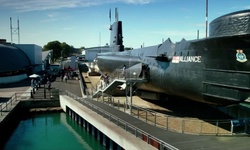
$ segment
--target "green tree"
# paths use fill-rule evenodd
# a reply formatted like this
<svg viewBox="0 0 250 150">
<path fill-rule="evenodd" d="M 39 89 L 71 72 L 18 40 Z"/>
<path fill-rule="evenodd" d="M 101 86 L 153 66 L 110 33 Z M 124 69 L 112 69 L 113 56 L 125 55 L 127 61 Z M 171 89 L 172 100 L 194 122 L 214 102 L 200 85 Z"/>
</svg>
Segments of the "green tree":
<svg viewBox="0 0 250 150">
<path fill-rule="evenodd" d="M 51 41 L 50 43 L 49 41 L 47 45 L 44 45 L 43 50 L 43 51 L 52 50 L 53 52 L 52 57 L 52 61 L 54 61 L 59 58 L 61 57 L 61 50 L 62 52 L 61 43 L 58 41 Z"/>
<path fill-rule="evenodd" d="M 61 46 L 62 53 L 62 57 L 67 57 L 71 55 L 71 50 L 70 52 L 71 48 L 67 43 L 63 42 L 63 44 L 62 42 L 60 46 Z"/>
<path fill-rule="evenodd" d="M 69 57 L 73 52 L 71 51 L 75 48 L 73 46 L 69 46 L 66 42 L 62 42 L 62 43 L 58 41 L 50 41 L 52 42 L 48 42 L 47 45 L 44 45 L 43 50 L 44 51 L 52 50 L 53 52 L 52 57 L 52 61 L 56 61 L 58 58 L 63 57 Z"/>
</svg>

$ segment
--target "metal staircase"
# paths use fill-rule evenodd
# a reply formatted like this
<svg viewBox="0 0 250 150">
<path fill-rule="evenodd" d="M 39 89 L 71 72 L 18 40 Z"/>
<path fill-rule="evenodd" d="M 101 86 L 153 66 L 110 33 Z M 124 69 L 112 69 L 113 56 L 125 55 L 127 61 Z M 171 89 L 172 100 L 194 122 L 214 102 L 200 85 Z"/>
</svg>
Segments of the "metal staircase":
<svg viewBox="0 0 250 150">
<path fill-rule="evenodd" d="M 138 76 L 141 74 L 137 72 L 130 73 L 132 72 L 128 70 L 124 73 L 123 73 L 122 69 L 115 69 L 110 75 L 108 81 L 109 79 L 109 84 L 105 85 L 104 81 L 102 81 L 97 85 L 95 90 L 91 90 L 93 91 L 92 96 L 94 98 L 99 97 L 97 96 L 105 94 L 112 95 L 118 90 L 119 90 L 118 87 L 122 85 L 124 85 L 126 86 L 122 88 L 125 89 L 127 84 L 131 84 L 133 85 L 137 83 L 147 82 L 147 79 Z"/>
</svg>

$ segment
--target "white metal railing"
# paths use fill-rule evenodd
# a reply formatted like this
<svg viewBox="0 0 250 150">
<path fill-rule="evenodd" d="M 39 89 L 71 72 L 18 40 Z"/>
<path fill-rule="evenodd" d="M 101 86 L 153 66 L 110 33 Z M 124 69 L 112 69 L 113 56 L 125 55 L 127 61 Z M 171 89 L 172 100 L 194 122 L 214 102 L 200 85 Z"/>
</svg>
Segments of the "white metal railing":
<svg viewBox="0 0 250 150">
<path fill-rule="evenodd" d="M 35 95 L 34 91 L 28 92 L 21 92 L 15 93 L 5 102 L 0 103 L 0 111 L 2 116 L 4 112 L 9 112 L 11 110 L 11 106 L 15 105 L 14 104 L 14 103 L 18 103 L 19 101 L 30 100 L 53 100 L 58 99 L 59 101 L 59 89 L 54 89 L 50 91 L 45 92 L 46 96 L 44 98 L 44 91 L 39 90 L 40 94 L 40 96 L 36 96 L 38 95 L 38 91 L 37 90 Z M 41 93 L 42 91 L 42 95 Z"/>
<path fill-rule="evenodd" d="M 132 105 L 132 110 L 130 115 L 131 115 L 154 126 L 167 130 L 182 133 L 200 135 L 230 135 L 245 134 L 249 134 L 250 132 L 250 119 L 246 119 L 232 120 L 228 119 L 220 120 L 201 120 L 186 118 L 177 117 L 168 115 L 166 115 L 147 109 L 145 109 L 135 105 Z M 128 104 L 124 103 L 122 103 L 117 99 L 109 95 L 107 95 L 106 99 L 104 96 L 100 94 L 97 98 L 91 98 L 94 100 L 105 103 L 117 109 L 125 112 L 129 109 L 127 109 Z"/>
<path fill-rule="evenodd" d="M 134 126 L 129 123 L 110 113 L 89 102 L 88 100 L 78 97 L 78 96 L 67 91 L 66 90 L 65 94 L 70 97 L 81 103 L 83 103 L 89 106 L 90 108 L 91 109 L 95 111 L 100 115 L 107 119 L 111 122 L 115 123 L 117 126 L 121 127 L 126 130 L 126 131 L 131 133 L 137 137 L 143 139 L 141 140 L 145 140 L 145 137 L 147 143 L 152 145 L 155 142 L 159 143 L 158 147 L 157 148 L 161 150 L 178 150 L 177 148 L 159 139 L 144 131 Z"/>
</svg>

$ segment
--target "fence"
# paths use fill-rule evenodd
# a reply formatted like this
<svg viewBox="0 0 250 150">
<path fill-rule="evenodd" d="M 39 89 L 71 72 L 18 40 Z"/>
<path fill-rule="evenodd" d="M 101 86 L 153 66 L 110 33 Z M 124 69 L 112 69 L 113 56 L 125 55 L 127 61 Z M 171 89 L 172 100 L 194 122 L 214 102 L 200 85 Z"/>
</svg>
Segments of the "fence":
<svg viewBox="0 0 250 150">
<path fill-rule="evenodd" d="M 250 134 L 250 119 L 230 120 L 231 119 L 219 120 L 201 120 L 189 118 L 183 118 L 167 115 L 149 110 L 148 109 L 144 109 L 136 105 L 132 105 L 131 109 L 132 108 L 131 112 L 126 108 L 130 105 L 122 101 L 107 94 L 100 92 L 98 94 L 98 82 L 96 85 L 92 85 L 92 88 L 86 90 L 87 98 L 103 102 L 120 110 L 126 112 L 130 112 L 131 115 L 148 123 L 155 126 L 168 130 L 181 133 L 200 135 L 227 135 L 246 134 Z M 111 75 L 111 80 L 114 79 L 121 78 L 121 69 L 116 69 Z"/>
<path fill-rule="evenodd" d="M 83 104 L 87 105 L 91 109 L 98 113 L 100 115 L 107 119 L 111 122 L 115 123 L 118 126 L 129 132 L 139 138 L 140 138 L 149 144 L 150 144 L 154 146 L 161 150 L 176 150 L 178 149 L 169 144 L 157 138 L 142 130 L 136 127 L 121 119 L 117 117 L 113 114 L 108 113 L 108 112 L 94 105 L 88 101 L 73 94 L 67 91 L 66 91 L 63 93 Z"/>
<path fill-rule="evenodd" d="M 226 119 L 224 120 L 201 120 L 189 118 L 184 118 L 167 115 L 160 113 L 147 109 L 145 109 L 135 105 L 132 105 L 131 115 L 154 126 L 167 130 L 182 133 L 198 135 L 228 135 L 245 134 L 249 134 L 250 132 L 250 119 L 241 119 L 241 121 L 235 120 Z M 94 100 L 102 102 L 122 111 L 131 113 L 128 110 L 128 106 L 129 104 L 106 94 L 101 94 L 96 98 L 92 98 Z M 91 99 L 91 95 L 87 96 Z M 93 92 L 88 92 L 91 93 Z"/>
<path fill-rule="evenodd" d="M 19 101 L 30 100 L 59 100 L 59 89 L 51 89 L 50 91 L 46 90 L 39 90 L 35 89 L 37 90 L 31 90 L 31 92 L 22 92 L 13 94 L 10 98 L 10 99 L 5 102 L 2 102 L 0 105 L 0 110 L 2 116 L 4 112 L 8 112 L 14 104 L 18 103 Z"/>
<path fill-rule="evenodd" d="M 154 126 L 162 128 L 168 130 L 181 133 L 193 134 L 198 135 L 225 135 L 246 134 L 250 134 L 250 119 L 230 120 L 199 120 L 191 119 L 187 118 L 187 119 L 183 118 L 166 115 L 153 111 L 149 110 L 133 105 L 132 108 L 131 115 L 148 123 Z M 48 100 L 59 99 L 59 89 L 52 89 L 44 93 L 44 90 L 38 90 L 34 93 L 30 92 L 16 93 L 11 96 L 9 100 L 0 104 L 1 115 L 11 107 L 15 102 L 25 100 Z M 108 104 L 122 111 L 127 112 L 128 108 L 128 104 L 121 102 L 113 97 L 106 95 L 107 96 L 106 100 L 101 94 L 99 98 L 92 98 L 94 100 L 100 101 Z M 73 94 L 69 95 L 75 99 L 79 99 L 79 97 Z M 91 99 L 91 95 L 87 96 Z"/>
</svg>

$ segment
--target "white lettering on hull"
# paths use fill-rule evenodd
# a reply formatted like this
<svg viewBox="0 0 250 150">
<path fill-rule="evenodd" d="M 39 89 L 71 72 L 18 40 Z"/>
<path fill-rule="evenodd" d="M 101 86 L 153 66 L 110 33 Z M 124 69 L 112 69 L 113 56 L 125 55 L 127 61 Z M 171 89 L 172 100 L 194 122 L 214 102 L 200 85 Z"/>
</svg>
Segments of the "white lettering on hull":
<svg viewBox="0 0 250 150">
<path fill-rule="evenodd" d="M 187 63 L 191 63 L 192 62 L 197 63 L 201 63 L 201 56 L 173 56 L 172 63 L 182 63 L 180 62 Z"/>
</svg>

